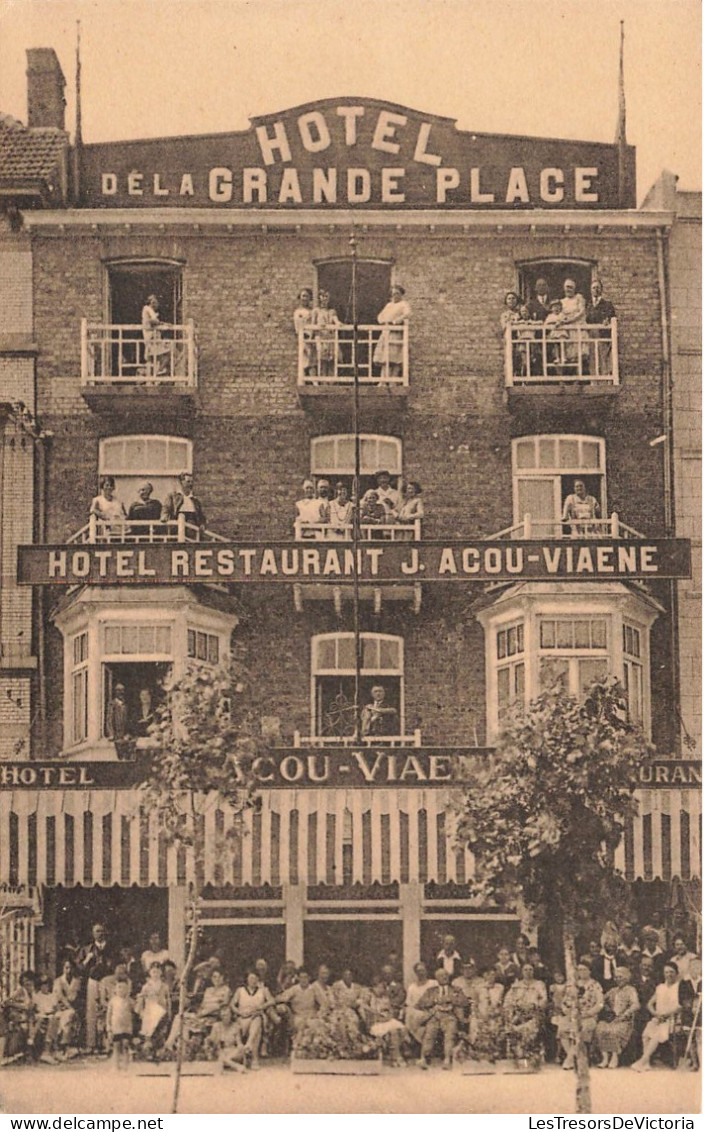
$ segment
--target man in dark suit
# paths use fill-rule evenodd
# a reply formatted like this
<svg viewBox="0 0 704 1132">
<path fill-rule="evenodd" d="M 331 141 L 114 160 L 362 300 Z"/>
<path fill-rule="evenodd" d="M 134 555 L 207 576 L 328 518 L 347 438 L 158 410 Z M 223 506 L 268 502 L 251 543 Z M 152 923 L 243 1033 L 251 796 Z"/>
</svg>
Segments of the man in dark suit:
<svg viewBox="0 0 704 1132">
<path fill-rule="evenodd" d="M 533 298 L 529 299 L 526 305 L 530 321 L 539 322 L 543 322 L 549 313 L 550 305 L 548 286 L 546 279 L 541 278 L 536 281 L 535 288 L 535 294 Z"/>
<path fill-rule="evenodd" d="M 198 527 L 201 532 L 204 530 L 206 521 L 204 510 L 200 501 L 193 493 L 193 476 L 188 472 L 182 472 L 178 478 L 181 490 L 168 494 L 161 510 L 160 522 L 175 521 L 183 513 L 187 523 Z"/>
<path fill-rule="evenodd" d="M 585 319 L 587 324 L 595 328 L 588 333 L 593 342 L 585 359 L 588 366 L 585 372 L 597 375 L 608 375 L 612 373 L 611 322 L 616 316 L 616 310 L 613 303 L 603 297 L 603 289 L 600 280 L 594 279 L 591 285 L 591 298 L 586 310 Z"/>
</svg>

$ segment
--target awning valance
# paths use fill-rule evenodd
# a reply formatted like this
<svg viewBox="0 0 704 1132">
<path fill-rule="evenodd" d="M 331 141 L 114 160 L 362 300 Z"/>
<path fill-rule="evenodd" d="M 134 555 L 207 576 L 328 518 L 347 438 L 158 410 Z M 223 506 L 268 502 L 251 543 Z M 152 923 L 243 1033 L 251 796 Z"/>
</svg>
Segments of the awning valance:
<svg viewBox="0 0 704 1132">
<path fill-rule="evenodd" d="M 304 790 L 262 791 L 261 809 L 245 814 L 245 834 L 232 837 L 235 816 L 225 807 L 213 804 L 202 816 L 204 856 L 168 844 L 158 827 L 157 816 L 140 805 L 142 799 L 138 790 L 21 790 L 0 792 L 0 883 L 16 885 L 177 885 L 195 880 L 212 884 L 253 885 L 417 882 L 465 882 L 473 873 L 473 855 L 452 845 L 446 792 L 436 789 Z M 629 879 L 691 879 L 700 875 L 701 835 L 701 796 L 698 790 L 640 790 L 640 809 L 616 854 L 616 866 Z"/>
</svg>

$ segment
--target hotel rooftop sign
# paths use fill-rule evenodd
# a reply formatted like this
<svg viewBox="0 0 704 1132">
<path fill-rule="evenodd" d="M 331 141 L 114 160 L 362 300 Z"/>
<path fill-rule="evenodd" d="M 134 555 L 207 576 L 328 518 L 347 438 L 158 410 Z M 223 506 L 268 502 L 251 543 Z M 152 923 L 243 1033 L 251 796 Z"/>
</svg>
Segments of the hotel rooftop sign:
<svg viewBox="0 0 704 1132">
<path fill-rule="evenodd" d="M 34 585 L 196 584 L 205 582 L 264 583 L 352 583 L 356 577 L 367 585 L 419 582 L 555 580 L 566 581 L 683 578 L 691 577 L 690 545 L 687 539 L 601 539 L 520 540 L 480 540 L 461 542 L 364 542 L 355 552 L 349 543 L 307 542 L 149 544 L 89 544 L 62 546 L 23 546 L 18 548 L 18 583 Z"/>
<path fill-rule="evenodd" d="M 619 149 L 611 144 L 534 137 L 481 134 L 458 130 L 455 121 L 374 99 L 342 98 L 319 101 L 252 120 L 249 130 L 232 133 L 104 143 L 84 146 L 81 155 L 81 202 L 88 207 L 219 207 L 233 209 L 279 208 L 490 209 L 598 209 L 635 207 L 635 149 L 626 146 L 619 184 Z"/>
</svg>

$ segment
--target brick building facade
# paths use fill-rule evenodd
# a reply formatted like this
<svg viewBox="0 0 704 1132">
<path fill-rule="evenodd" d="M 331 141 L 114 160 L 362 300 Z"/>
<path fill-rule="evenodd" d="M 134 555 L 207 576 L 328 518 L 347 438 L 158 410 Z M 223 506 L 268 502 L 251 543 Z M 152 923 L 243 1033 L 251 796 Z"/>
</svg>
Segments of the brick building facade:
<svg viewBox="0 0 704 1132">
<path fill-rule="evenodd" d="M 683 619 L 672 571 L 643 580 L 639 554 L 673 536 L 672 499 L 685 499 L 653 439 L 667 430 L 668 305 L 690 301 L 665 270 L 672 209 L 636 210 L 630 187 L 616 184 L 614 146 L 463 135 L 449 121 L 371 100 L 333 100 L 258 120 L 242 135 L 88 146 L 73 154 L 64 135 L 56 65 L 54 99 L 40 99 L 31 129 L 0 121 L 6 144 L 24 145 L 24 162 L 50 130 L 56 165 L 77 171 L 58 202 L 50 169 L 29 198 L 18 165 L 1 239 L 0 365 L 4 375 L 2 667 L 2 875 L 38 930 L 36 962 L 47 964 L 99 915 L 116 935 L 140 937 L 156 923 L 175 957 L 183 957 L 186 886 L 194 867 L 162 841 L 153 816 L 140 810 L 135 766 L 119 763 L 107 709 L 120 681 L 132 713 L 145 686 L 154 696 L 166 671 L 223 658 L 232 639 L 245 648 L 273 770 L 236 862 L 220 859 L 214 846 L 231 819 L 222 807 L 205 815 L 208 941 L 241 968 L 262 952 L 309 963 L 356 954 L 366 977 L 380 951 L 398 950 L 407 971 L 420 954 L 431 957 L 448 927 L 482 961 L 518 930 L 520 909 L 477 908 L 466 885 L 474 863 L 451 839 L 444 769 L 491 746 L 509 700 L 537 695 L 544 666 L 556 666 L 575 695 L 593 678 L 613 671 L 628 684 L 630 710 L 651 735 L 665 769 L 648 789 L 618 860 L 647 915 L 675 877 L 687 882 L 698 875 L 700 809 L 696 767 L 681 758 L 680 698 L 691 731 L 694 674 L 677 661 Z M 399 540 L 423 554 L 435 545 L 462 543 L 473 568 L 483 539 L 565 554 L 589 541 L 614 544 L 598 566 L 588 547 L 577 578 L 499 575 L 481 574 L 360 585 L 361 692 L 381 683 L 396 714 L 392 733 L 353 744 L 347 716 L 354 672 L 351 586 L 289 572 L 293 580 L 260 585 L 161 578 L 138 585 L 21 586 L 14 581 L 15 548 L 29 543 L 88 556 L 116 538 L 87 516 L 103 475 L 112 475 L 126 505 L 146 478 L 162 500 L 188 470 L 207 515 L 207 546 L 285 543 L 289 551 L 323 552 L 328 538 L 294 539 L 294 505 L 305 479 L 351 482 L 354 474 L 352 347 L 357 348 L 362 488 L 384 467 L 398 489 L 411 479 L 422 483 L 423 521 L 362 535 L 382 555 Z M 529 300 L 543 275 L 554 298 L 571 276 L 585 296 L 598 276 L 618 315 L 599 332 L 580 326 L 556 342 L 499 325 L 504 295 L 510 288 Z M 294 330 L 293 311 L 304 288 L 328 288 L 341 323 L 327 368 Z M 394 369 L 372 359 L 381 334 L 376 320 L 392 284 L 401 284 L 411 309 Z M 569 525 L 562 513 L 579 478 L 600 509 L 593 523 Z M 154 291 L 168 327 L 159 357 L 142 329 L 143 307 Z M 122 543 L 150 551 L 165 531 L 121 527 Z M 629 547 L 624 576 L 610 565 L 617 543 Z M 359 329 L 355 339 L 349 302 L 354 272 Z"/>
</svg>

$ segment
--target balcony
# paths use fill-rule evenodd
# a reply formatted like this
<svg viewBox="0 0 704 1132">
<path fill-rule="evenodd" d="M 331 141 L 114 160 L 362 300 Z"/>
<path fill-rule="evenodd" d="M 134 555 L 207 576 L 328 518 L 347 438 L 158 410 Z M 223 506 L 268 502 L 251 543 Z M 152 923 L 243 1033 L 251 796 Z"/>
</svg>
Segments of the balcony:
<svg viewBox="0 0 704 1132">
<path fill-rule="evenodd" d="M 186 516 L 182 514 L 175 520 L 162 521 L 134 520 L 111 520 L 107 522 L 91 515 L 88 523 L 67 540 L 69 544 L 127 543 L 138 544 L 180 543 L 191 542 L 226 542 L 225 538 L 213 532 L 205 531 L 186 521 Z"/>
<path fill-rule="evenodd" d="M 621 522 L 617 513 L 613 512 L 608 518 L 583 520 L 536 520 L 529 514 L 524 515 L 522 522 L 497 532 L 493 537 L 514 540 L 548 540 L 566 538 L 591 539 L 645 539 L 643 534 Z"/>
<path fill-rule="evenodd" d="M 417 519 L 410 523 L 368 524 L 360 523 L 360 533 L 362 541 L 419 541 L 421 537 L 421 520 Z M 351 542 L 353 535 L 353 524 L 308 523 L 298 520 L 294 525 L 295 541 L 324 540 L 333 540 L 337 542 Z"/>
<path fill-rule="evenodd" d="M 409 382 L 409 337 L 407 324 L 384 328 L 375 323 L 356 326 L 342 325 L 325 328 L 322 334 L 314 328 L 300 328 L 298 338 L 298 385 L 299 399 L 304 407 L 320 406 L 333 411 L 350 411 L 356 368 L 361 402 L 365 410 L 373 414 L 377 410 L 405 405 Z"/>
<path fill-rule="evenodd" d="M 526 399 L 551 397 L 550 407 L 574 407 L 576 397 L 582 406 L 585 399 L 605 399 L 617 395 L 619 384 L 618 336 L 617 322 L 614 318 L 609 325 L 572 325 L 553 327 L 540 323 L 517 322 L 506 327 L 504 338 L 505 356 L 505 381 L 509 405 L 515 405 Z"/>
<path fill-rule="evenodd" d="M 165 327 L 161 337 L 149 343 L 145 342 L 141 325 L 93 324 L 84 319 L 81 326 L 81 390 L 84 398 L 93 410 L 110 412 L 158 408 L 159 412 L 172 412 L 195 406 L 198 386 L 196 341 L 193 321 Z"/>
</svg>

